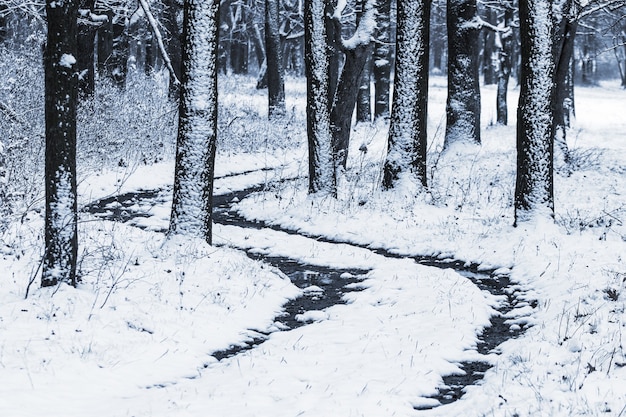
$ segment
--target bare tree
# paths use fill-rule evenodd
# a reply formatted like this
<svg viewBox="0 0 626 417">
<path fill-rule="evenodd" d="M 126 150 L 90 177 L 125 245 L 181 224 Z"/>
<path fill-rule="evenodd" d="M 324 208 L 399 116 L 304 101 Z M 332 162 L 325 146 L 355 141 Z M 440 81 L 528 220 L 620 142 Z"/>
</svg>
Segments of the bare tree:
<svg viewBox="0 0 626 417">
<path fill-rule="evenodd" d="M 285 111 L 284 72 L 282 58 L 282 52 L 279 28 L 279 0 L 265 0 L 265 45 L 266 55 L 268 94 L 269 107 L 268 110 L 268 117 L 283 116 Z"/>
<path fill-rule="evenodd" d="M 329 89 L 330 85 L 329 68 L 329 55 L 327 45 L 327 28 L 325 20 L 325 0 L 310 0 L 305 2 L 304 18 L 305 40 L 305 63 L 307 83 L 307 130 L 309 154 L 309 193 L 317 193 L 336 194 L 336 184 L 335 180 L 330 117 Z"/>
<path fill-rule="evenodd" d="M 552 217 L 554 212 L 553 181 L 553 147 L 554 130 L 555 66 L 553 50 L 555 29 L 554 24 L 554 0 L 519 0 L 522 66 L 518 112 L 517 137 L 517 173 L 515 195 L 515 224 L 539 217 Z"/>
<path fill-rule="evenodd" d="M 398 1 L 397 18 L 397 55 L 395 63 L 395 80 L 388 143 L 388 153 L 384 167 L 383 186 L 390 189 L 404 176 L 408 176 L 414 182 L 423 186 L 427 185 L 426 168 L 428 73 L 429 75 L 429 38 L 430 0 Z"/>
<path fill-rule="evenodd" d="M 446 127 L 444 147 L 448 148 L 451 144 L 460 142 L 475 143 L 480 143 L 480 110 L 479 65 L 478 59 L 479 37 L 482 22 L 477 13 L 476 0 L 447 0 L 448 65 L 448 95 L 446 109 Z"/>
<path fill-rule="evenodd" d="M 183 31 L 181 87 L 173 201 L 169 231 L 169 235 L 182 234 L 204 238 L 210 245 L 212 241 L 212 206 L 217 127 L 217 78 L 218 16 L 219 0 L 185 0 L 183 7 Z"/>
<path fill-rule="evenodd" d="M 378 4 L 379 22 L 379 28 L 377 32 L 373 62 L 373 72 L 375 92 L 374 115 L 374 119 L 388 119 L 390 112 L 390 87 L 391 65 L 391 49 L 390 26 L 391 0 L 380 0 Z"/>
<path fill-rule="evenodd" d="M 76 72 L 77 38 L 77 22 L 79 2 L 75 0 L 58 1 L 48 0 L 46 4 L 46 10 L 48 26 L 47 41 L 44 54 L 45 82 L 45 118 L 46 130 L 45 169 L 46 210 L 45 219 L 45 250 L 41 286 L 51 286 L 63 281 L 76 286 L 77 237 L 76 140 L 77 76 Z"/>
</svg>

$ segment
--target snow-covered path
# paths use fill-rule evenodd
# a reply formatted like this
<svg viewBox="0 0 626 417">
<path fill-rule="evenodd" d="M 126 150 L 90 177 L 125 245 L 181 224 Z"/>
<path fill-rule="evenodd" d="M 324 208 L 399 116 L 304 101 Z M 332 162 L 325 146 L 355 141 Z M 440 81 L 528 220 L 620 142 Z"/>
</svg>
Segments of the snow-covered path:
<svg viewBox="0 0 626 417">
<path fill-rule="evenodd" d="M 150 396 L 149 409 L 128 409 L 135 415 L 218 415 L 222 416 L 305 415 L 316 416 L 339 415 L 414 415 L 415 409 L 437 406 L 443 375 L 458 374 L 462 362 L 471 361 L 489 362 L 492 356 L 478 354 L 479 334 L 506 299 L 481 290 L 467 278 L 452 269 L 420 265 L 412 259 L 393 258 L 347 243 L 334 243 L 269 228 L 249 228 L 219 223 L 227 217 L 220 211 L 214 230 L 215 243 L 272 258 L 290 258 L 313 269 L 318 266 L 346 269 L 370 270 L 365 280 L 355 285 L 364 289 L 344 295 L 347 303 L 318 311 L 309 311 L 299 317 L 309 325 L 288 331 L 271 333 L 263 343 L 251 350 L 208 364 L 192 379 L 186 378 L 176 381 L 156 381 L 146 393 Z M 153 230 L 165 230 L 168 193 L 144 192 L 151 202 L 134 199 L 131 214 L 117 216 Z M 241 177 L 258 176 L 260 172 L 250 172 Z M 239 181 L 250 186 L 254 179 Z"/>
</svg>

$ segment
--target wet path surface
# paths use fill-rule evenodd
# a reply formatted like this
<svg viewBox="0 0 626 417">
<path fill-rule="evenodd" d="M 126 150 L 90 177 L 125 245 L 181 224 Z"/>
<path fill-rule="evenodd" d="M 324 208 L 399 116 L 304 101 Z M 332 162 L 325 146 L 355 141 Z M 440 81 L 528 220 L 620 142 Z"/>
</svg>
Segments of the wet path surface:
<svg viewBox="0 0 626 417">
<path fill-rule="evenodd" d="M 232 205 L 254 192 L 260 191 L 264 188 L 260 186 L 245 190 L 214 196 L 214 206 L 213 219 L 215 223 L 253 229 L 271 229 L 289 234 L 309 237 L 321 242 L 346 244 L 370 250 L 375 253 L 390 258 L 410 258 L 423 265 L 439 268 L 450 268 L 470 280 L 482 290 L 499 297 L 501 301 L 494 316 L 490 320 L 491 324 L 479 337 L 478 354 L 498 353 L 498 345 L 521 334 L 525 329 L 524 320 L 517 322 L 509 317 L 514 309 L 528 306 L 535 307 L 535 302 L 524 299 L 524 293 L 511 284 L 507 276 L 490 271 L 479 270 L 478 266 L 452 260 L 441 260 L 434 257 L 399 255 L 380 248 L 373 248 L 348 242 L 327 239 L 321 236 L 304 235 L 295 231 L 245 219 L 232 209 Z M 367 270 L 337 269 L 303 264 L 285 257 L 270 257 L 248 252 L 248 257 L 266 262 L 276 267 L 288 276 L 295 285 L 304 290 L 302 296 L 283 305 L 284 312 L 276 318 L 277 326 L 283 330 L 293 329 L 307 324 L 305 312 L 323 310 L 332 306 L 345 303 L 344 294 L 359 289 L 353 285 L 363 280 Z M 133 219 L 150 217 L 151 208 L 170 200 L 171 190 L 146 190 L 109 197 L 90 203 L 83 210 L 104 219 L 132 223 Z M 465 374 L 444 376 L 444 385 L 433 398 L 443 405 L 457 400 L 464 394 L 464 387 L 479 383 L 491 365 L 485 361 L 473 361 L 459 364 Z M 256 331 L 247 343 L 212 353 L 218 361 L 254 348 L 268 339 L 270 335 Z"/>
</svg>

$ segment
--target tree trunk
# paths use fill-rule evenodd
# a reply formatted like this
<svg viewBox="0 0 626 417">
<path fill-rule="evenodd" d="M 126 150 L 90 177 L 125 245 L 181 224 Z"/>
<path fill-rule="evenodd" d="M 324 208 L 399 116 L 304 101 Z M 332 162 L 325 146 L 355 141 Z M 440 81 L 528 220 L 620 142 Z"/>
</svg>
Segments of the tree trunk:
<svg viewBox="0 0 626 417">
<path fill-rule="evenodd" d="M 305 41 L 305 64 L 307 83 L 307 130 L 309 154 L 309 192 L 336 195 L 336 186 L 332 150 L 332 138 L 330 122 L 330 108 L 328 99 L 329 83 L 329 59 L 327 45 L 327 28 L 325 20 L 325 5 L 324 0 L 309 0 L 305 2 L 304 19 Z"/>
<path fill-rule="evenodd" d="M 390 81 L 391 68 L 390 31 L 390 20 L 391 0 L 380 0 L 378 7 L 379 19 L 378 17 L 379 27 L 375 45 L 373 63 L 374 89 L 375 87 L 374 97 L 375 101 L 374 108 L 374 120 L 381 119 L 389 119 Z"/>
<path fill-rule="evenodd" d="M 357 122 L 371 122 L 372 118 L 371 105 L 371 82 L 372 60 L 372 53 L 370 52 L 366 60 L 360 82 L 357 99 L 356 112 L 356 118 Z"/>
<path fill-rule="evenodd" d="M 67 0 L 62 2 L 47 0 L 46 8 L 48 26 L 46 47 L 44 54 L 45 82 L 45 122 L 46 128 L 45 171 L 45 189 L 46 193 L 45 212 L 45 250 L 41 286 L 51 286 L 61 282 L 76 286 L 77 238 L 76 146 L 76 116 L 77 94 L 76 57 L 78 52 L 77 31 L 78 1 Z"/>
<path fill-rule="evenodd" d="M 218 18 L 219 0 L 185 0 L 183 7 L 183 19 L 182 66 L 178 132 L 172 209 L 169 230 L 170 235 L 181 234 L 202 238 L 212 244 L 212 202 L 217 130 L 217 63 L 218 41 Z"/>
<path fill-rule="evenodd" d="M 570 126 L 569 124 L 571 112 L 573 107 L 573 96 L 569 96 L 573 91 L 573 86 L 569 86 L 570 77 L 571 63 L 573 56 L 575 35 L 577 28 L 577 21 L 569 18 L 571 4 L 571 0 L 561 0 L 558 10 L 559 14 L 556 22 L 555 33 L 556 38 L 554 43 L 555 80 L 556 84 L 555 89 L 554 119 L 555 129 L 554 143 L 559 152 L 558 153 L 563 162 L 566 174 L 569 175 L 569 151 L 567 143 L 567 130 Z"/>
<path fill-rule="evenodd" d="M 553 0 L 519 0 L 522 65 L 522 71 L 520 85 L 520 97 L 518 109 L 517 140 L 517 173 L 515 195 L 515 225 L 539 217 L 554 217 L 553 180 L 554 99 L 555 95 L 555 85 L 554 81 L 555 67 L 553 49 L 554 25 L 552 13 Z"/>
<path fill-rule="evenodd" d="M 512 66 L 511 61 L 513 54 L 513 32 L 510 25 L 513 21 L 513 7 L 505 7 L 503 26 L 510 29 L 505 32 L 500 32 L 496 34 L 498 41 L 498 51 L 499 61 L 497 91 L 497 124 L 502 125 L 507 125 L 508 121 L 508 102 L 507 104 L 508 85 Z"/>
<path fill-rule="evenodd" d="M 495 41 L 496 33 L 490 29 L 485 29 L 482 31 L 483 41 L 482 66 L 483 74 L 483 79 L 484 85 L 492 85 L 496 83 L 496 76 L 495 67 L 493 63 L 493 55 L 495 48 Z M 486 7 L 485 14 L 486 14 L 485 19 L 490 23 L 495 22 L 493 11 L 491 7 Z"/>
<path fill-rule="evenodd" d="M 97 27 L 87 24 L 83 24 L 78 27 L 77 65 L 78 75 L 78 85 L 79 95 L 81 99 L 93 97 L 95 90 L 95 62 L 94 45 Z"/>
<path fill-rule="evenodd" d="M 370 40 L 375 27 L 375 0 L 359 0 L 358 7 L 362 6 L 365 11 L 365 15 L 358 25 L 352 38 L 346 42 L 349 46 L 344 45 L 345 61 L 338 83 L 336 94 L 334 98 L 331 114 L 331 126 L 333 137 L 333 152 L 335 163 L 335 169 L 346 169 L 352 118 L 366 61 L 371 54 L 373 46 Z"/>
<path fill-rule="evenodd" d="M 480 143 L 480 100 L 478 52 L 480 27 L 477 22 L 476 0 L 448 0 L 447 30 L 448 34 L 448 93 L 446 109 L 447 118 L 444 147 L 447 148 L 454 143 L 462 142 L 469 143 Z"/>
<path fill-rule="evenodd" d="M 392 188 L 404 177 L 409 177 L 412 182 L 423 186 L 427 186 L 426 165 L 427 135 L 427 110 L 429 59 L 428 49 L 429 35 L 430 1 L 415 0 L 409 2 L 399 1 L 397 12 L 397 54 L 395 64 L 395 76 L 393 102 L 388 141 L 388 152 L 384 167 L 383 184 L 384 188 Z"/>
<path fill-rule="evenodd" d="M 174 73 L 177 79 L 181 81 L 182 73 L 182 64 L 181 29 L 178 24 L 177 19 L 177 15 L 180 9 L 180 6 L 177 0 L 163 0 L 162 25 L 163 23 L 165 42 L 165 48 L 171 62 Z M 170 73 L 169 92 L 170 98 L 177 99 L 179 95 L 179 87 Z"/>
<path fill-rule="evenodd" d="M 279 31 L 279 7 L 278 0 L 265 0 L 265 38 L 266 60 L 266 74 L 268 89 L 268 100 L 269 104 L 268 111 L 268 118 L 272 118 L 284 116 L 285 112 L 284 72 L 282 62 L 282 56 L 281 43 Z"/>
</svg>

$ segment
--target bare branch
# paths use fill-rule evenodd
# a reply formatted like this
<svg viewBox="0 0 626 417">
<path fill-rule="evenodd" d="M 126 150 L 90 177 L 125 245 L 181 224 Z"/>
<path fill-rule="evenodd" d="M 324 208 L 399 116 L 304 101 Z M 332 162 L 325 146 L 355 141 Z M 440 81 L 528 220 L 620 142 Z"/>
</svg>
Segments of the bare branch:
<svg viewBox="0 0 626 417">
<path fill-rule="evenodd" d="M 180 85 L 180 82 L 177 77 L 168 54 L 166 50 L 164 45 L 162 36 L 157 23 L 154 17 L 151 12 L 148 4 L 146 0 L 138 0 L 150 25 L 155 36 L 157 40 L 158 45 L 164 61 L 175 85 Z"/>
</svg>

